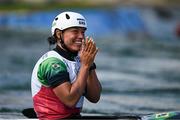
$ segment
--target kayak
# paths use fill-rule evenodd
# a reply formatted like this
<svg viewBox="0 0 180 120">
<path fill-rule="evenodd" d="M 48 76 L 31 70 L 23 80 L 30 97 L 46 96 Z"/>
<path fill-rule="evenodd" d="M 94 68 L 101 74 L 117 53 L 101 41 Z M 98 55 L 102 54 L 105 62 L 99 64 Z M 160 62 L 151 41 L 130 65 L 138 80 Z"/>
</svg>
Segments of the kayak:
<svg viewBox="0 0 180 120">
<path fill-rule="evenodd" d="M 97 114 L 81 114 L 83 115 L 79 118 L 79 116 L 77 119 L 108 119 L 125 120 L 180 120 L 180 112 L 176 111 L 172 111 L 168 112 L 157 113 L 145 114 L 129 114 L 113 115 Z M 23 115 L 28 118 L 37 118 L 36 114 L 33 108 L 26 108 L 28 109 L 24 109 L 22 112 Z"/>
</svg>

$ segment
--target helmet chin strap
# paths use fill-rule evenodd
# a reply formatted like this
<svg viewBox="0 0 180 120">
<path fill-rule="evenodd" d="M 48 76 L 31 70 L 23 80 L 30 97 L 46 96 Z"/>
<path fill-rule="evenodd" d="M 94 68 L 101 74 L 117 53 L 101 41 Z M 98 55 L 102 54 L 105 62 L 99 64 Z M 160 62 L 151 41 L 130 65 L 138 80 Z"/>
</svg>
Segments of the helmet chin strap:
<svg viewBox="0 0 180 120">
<path fill-rule="evenodd" d="M 64 40 L 62 36 L 62 33 L 60 36 L 60 43 L 62 48 L 68 51 L 69 51 L 64 42 Z"/>
</svg>

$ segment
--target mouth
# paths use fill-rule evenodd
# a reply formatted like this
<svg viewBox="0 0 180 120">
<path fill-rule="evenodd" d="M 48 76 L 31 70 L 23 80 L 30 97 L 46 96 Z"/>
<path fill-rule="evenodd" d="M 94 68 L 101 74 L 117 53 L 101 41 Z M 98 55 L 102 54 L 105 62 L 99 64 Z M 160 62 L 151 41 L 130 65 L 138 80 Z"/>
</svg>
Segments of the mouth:
<svg viewBox="0 0 180 120">
<path fill-rule="evenodd" d="M 80 45 L 82 45 L 82 41 L 76 41 L 75 44 Z"/>
</svg>

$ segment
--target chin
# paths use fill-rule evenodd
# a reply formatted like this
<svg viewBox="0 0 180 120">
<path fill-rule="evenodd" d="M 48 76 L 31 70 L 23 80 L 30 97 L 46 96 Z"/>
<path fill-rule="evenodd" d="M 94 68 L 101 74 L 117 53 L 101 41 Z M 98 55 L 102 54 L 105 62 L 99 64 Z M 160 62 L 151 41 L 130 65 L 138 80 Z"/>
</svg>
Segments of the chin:
<svg viewBox="0 0 180 120">
<path fill-rule="evenodd" d="M 80 50 L 80 48 L 75 48 L 70 51 L 74 52 L 79 52 Z"/>
<path fill-rule="evenodd" d="M 74 51 L 80 51 L 81 49 L 81 47 L 74 47 Z"/>
</svg>

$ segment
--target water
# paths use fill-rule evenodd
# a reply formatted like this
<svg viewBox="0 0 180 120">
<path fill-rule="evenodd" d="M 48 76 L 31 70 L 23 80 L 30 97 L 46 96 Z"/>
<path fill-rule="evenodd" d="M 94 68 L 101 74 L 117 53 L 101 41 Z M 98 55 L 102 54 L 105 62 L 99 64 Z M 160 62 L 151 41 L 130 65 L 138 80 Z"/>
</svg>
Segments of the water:
<svg viewBox="0 0 180 120">
<path fill-rule="evenodd" d="M 93 104 L 86 101 L 85 102 L 83 111 L 90 113 L 106 113 L 118 115 L 122 113 L 148 113 L 170 111 L 176 111 L 180 110 L 180 63 L 179 61 L 180 57 L 180 42 L 176 41 L 162 41 L 150 39 L 126 39 L 122 36 L 114 35 L 100 38 L 95 38 L 97 45 L 100 49 L 96 59 L 98 77 L 102 84 L 103 90 L 101 98 L 98 104 Z M 0 68 L 0 108 L 1 116 L 10 116 L 22 117 L 20 114 L 21 110 L 25 108 L 32 107 L 32 102 L 30 88 L 30 78 L 33 67 L 39 57 L 49 49 L 46 39 L 48 36 L 48 32 L 34 32 L 12 31 L 0 31 L 0 46 L 1 50 L 0 53 L 1 57 Z M 11 115 L 7 114 L 11 112 Z"/>
<path fill-rule="evenodd" d="M 99 41 L 97 40 L 98 43 L 102 49 L 98 56 L 97 61 L 99 67 L 98 74 L 101 81 L 103 85 L 103 93 L 102 102 L 99 103 L 100 106 L 97 108 L 105 112 L 116 113 L 116 114 L 125 112 L 142 113 L 160 112 L 167 111 L 174 111 L 180 109 L 179 100 L 180 96 L 179 95 L 180 89 L 179 87 L 180 83 L 179 79 L 180 77 L 179 73 L 180 69 L 179 54 L 179 43 L 163 42 L 156 40 L 145 39 L 141 40 L 126 40 L 117 36 L 114 38 L 108 39 L 104 39 Z M 95 105 L 94 109 L 97 107 Z"/>
</svg>

